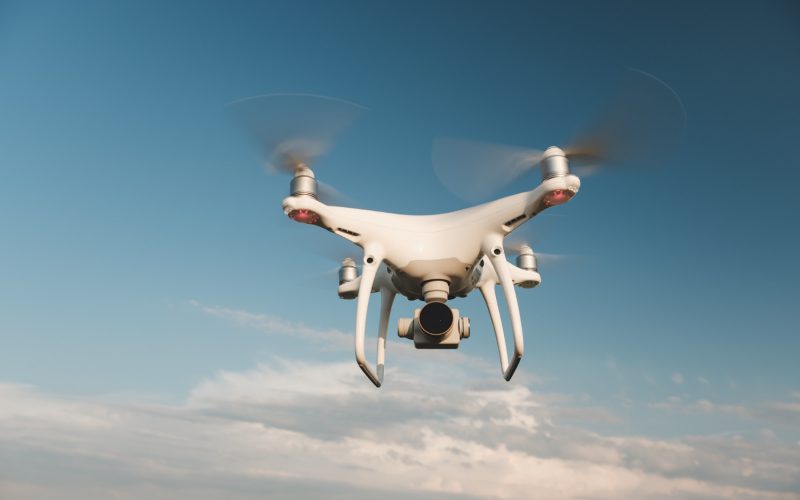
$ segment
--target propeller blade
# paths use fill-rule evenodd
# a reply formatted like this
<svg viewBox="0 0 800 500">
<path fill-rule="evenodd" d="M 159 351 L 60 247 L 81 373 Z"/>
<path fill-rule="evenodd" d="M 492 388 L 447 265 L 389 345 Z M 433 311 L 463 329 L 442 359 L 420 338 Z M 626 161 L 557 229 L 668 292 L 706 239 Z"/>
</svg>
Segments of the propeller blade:
<svg viewBox="0 0 800 500">
<path fill-rule="evenodd" d="M 435 172 L 440 181 L 453 193 L 469 201 L 480 201 L 493 194 L 535 167 L 541 159 L 542 151 L 534 149 L 497 144 L 456 139 L 443 138 L 434 140 L 432 157 Z"/>
<path fill-rule="evenodd" d="M 671 87 L 651 74 L 630 67 L 617 86 L 618 90 L 586 128 L 564 149 L 570 161 L 570 170 L 581 175 L 590 175 L 608 166 L 655 166 L 667 161 L 682 141 L 686 126 L 686 111 L 680 98 Z M 435 172 L 443 184 L 452 192 L 469 201 L 481 201 L 537 166 L 542 156 L 542 150 L 497 144 L 453 139 L 436 139 L 433 146 L 433 163 Z"/>
<path fill-rule="evenodd" d="M 291 248 L 302 248 L 307 249 L 310 253 L 319 257 L 333 264 L 339 264 L 344 260 L 349 258 L 355 261 L 359 267 L 363 257 L 363 252 L 362 248 L 355 244 L 340 237 L 328 232 L 312 231 L 304 231 L 302 232 L 293 232 L 288 235 Z"/>
<path fill-rule="evenodd" d="M 323 290 L 330 290 L 338 285 L 338 280 L 339 266 L 333 267 L 317 272 L 312 271 L 308 273 L 304 273 L 295 283 L 298 287 L 303 288 L 311 287 Z"/>
<path fill-rule="evenodd" d="M 625 167 L 656 167 L 667 161 L 681 143 L 685 133 L 687 119 L 685 107 L 677 93 L 663 81 L 648 73 L 637 69 L 628 68 L 617 87 L 617 91 L 591 122 L 565 149 L 571 164 L 583 169 L 582 175 L 590 174 L 608 166 Z"/>
<path fill-rule="evenodd" d="M 576 256 L 557 253 L 548 253 L 533 251 L 533 255 L 535 256 L 537 265 L 545 264 L 543 265 L 548 266 L 558 263 L 562 263 L 567 260 L 573 260 Z M 511 250 L 518 255 L 522 253 L 523 247 L 527 250 L 531 250 L 531 246 L 526 243 L 522 243 L 517 245 L 505 245 L 506 249 Z"/>
<path fill-rule="evenodd" d="M 528 251 L 541 245 L 542 236 L 552 232 L 551 225 L 560 219 L 563 220 L 564 216 L 557 214 L 540 214 L 536 219 L 525 224 L 517 228 L 504 239 L 504 249 L 519 255 L 525 246 Z M 576 256 L 556 253 L 546 253 L 534 251 L 537 263 L 548 265 L 567 260 L 573 260 Z"/>
<path fill-rule="evenodd" d="M 292 231 L 287 234 L 288 242 L 287 248 L 301 248 L 305 251 L 320 258 L 309 258 L 306 265 L 297 271 L 299 287 L 310 286 L 327 289 L 338 284 L 338 273 L 342 263 L 346 259 L 352 259 L 360 269 L 364 251 L 358 246 L 344 239 L 326 232 L 312 231 Z"/>
<path fill-rule="evenodd" d="M 242 99 L 231 103 L 229 107 L 235 119 L 245 130 L 248 136 L 254 140 L 267 161 L 266 165 L 269 172 L 282 172 L 293 174 L 301 166 L 310 166 L 330 150 L 335 140 L 366 108 L 348 101 L 310 94 L 269 94 Z"/>
<path fill-rule="evenodd" d="M 558 262 L 563 262 L 574 257 L 566 254 L 553 253 L 533 252 L 539 264 L 544 263 L 545 265 L 549 265 Z"/>
<path fill-rule="evenodd" d="M 353 207 L 357 205 L 356 201 L 351 197 L 343 193 L 329 184 L 322 182 L 317 179 L 317 198 L 322 202 L 329 205 Z"/>
</svg>

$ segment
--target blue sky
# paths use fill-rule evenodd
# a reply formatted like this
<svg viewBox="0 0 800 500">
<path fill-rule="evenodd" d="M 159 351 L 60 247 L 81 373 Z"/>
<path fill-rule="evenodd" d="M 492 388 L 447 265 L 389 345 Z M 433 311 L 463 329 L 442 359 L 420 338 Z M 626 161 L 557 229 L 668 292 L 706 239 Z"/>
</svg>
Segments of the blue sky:
<svg viewBox="0 0 800 500">
<path fill-rule="evenodd" d="M 645 471 L 662 489 L 565 490 L 564 496 L 711 495 L 678 480 L 728 487 L 734 496 L 797 494 L 800 463 L 800 367 L 796 316 L 800 242 L 793 186 L 800 178 L 797 159 L 800 100 L 800 10 L 790 2 L 503 2 L 340 2 L 170 2 L 0 2 L 0 380 L 8 412 L 2 443 L 32 458 L 1 478 L 14 498 L 47 498 L 45 484 L 70 475 L 63 458 L 103 450 L 92 431 L 74 449 L 58 440 L 72 406 L 102 416 L 108 404 L 140 424 L 148 404 L 168 415 L 189 413 L 201 435 L 253 422 L 311 440 L 321 421 L 288 418 L 330 403 L 331 394 L 286 381 L 307 368 L 307 386 L 333 386 L 337 404 L 358 410 L 382 400 L 404 407 L 437 437 L 448 435 L 425 411 L 444 413 L 460 423 L 478 387 L 511 415 L 529 415 L 539 426 L 513 421 L 537 444 L 543 421 L 555 426 L 565 445 L 533 447 L 513 460 L 606 460 L 563 451 L 622 439 L 691 447 L 690 458 L 706 457 L 696 471 L 657 468 L 646 460 L 614 463 L 609 478 Z M 526 331 L 526 356 L 513 382 L 489 387 L 500 379 L 489 321 L 477 296 L 457 304 L 473 321 L 473 336 L 455 353 L 409 352 L 397 342 L 389 345 L 387 385 L 376 393 L 361 376 L 343 337 L 352 331 L 355 307 L 314 277 L 333 266 L 311 250 L 329 234 L 289 223 L 279 208 L 289 179 L 264 174 L 259 158 L 226 116 L 225 104 L 243 97 L 277 91 L 333 95 L 370 108 L 317 168 L 317 176 L 355 198 L 361 206 L 394 212 L 436 213 L 467 206 L 438 183 L 430 165 L 433 138 L 454 136 L 541 148 L 565 142 L 601 103 L 611 77 L 624 67 L 640 68 L 665 80 L 680 95 L 687 111 L 687 140 L 670 164 L 655 172 L 615 171 L 585 178 L 577 198 L 533 223 L 537 250 L 576 256 L 542 270 L 542 287 L 520 293 Z M 341 495 L 402 494 L 406 485 L 339 479 L 346 460 L 319 458 L 320 473 L 297 495 L 320 496 L 318 488 L 340 487 Z M 142 458 L 123 423 L 104 440 L 118 440 L 123 458 L 102 465 L 119 471 L 119 481 L 105 486 L 133 496 L 142 492 L 126 485 L 127 459 Z M 752 449 L 733 448 L 722 455 L 763 460 L 751 475 L 720 476 L 722 456 L 708 451 L 743 442 Z M 450 470 L 450 480 L 420 487 L 423 493 L 489 494 Z M 102 497 L 91 480 L 101 475 L 97 463 L 79 463 L 72 494 Z M 265 488 L 287 498 L 296 483 L 268 474 L 239 492 L 243 498 Z M 511 436 L 502 425 L 459 443 L 465 450 L 478 443 L 494 453 Z M 42 408 L 42 444 L 14 441 L 30 422 L 31 408 Z M 364 430 L 340 424 L 334 458 L 361 454 L 342 443 Z M 430 409 L 419 401 L 449 394 L 465 404 Z M 181 438 L 176 422 L 161 417 L 146 424 Z M 157 482 L 160 494 L 174 498 L 179 480 Z M 503 193 L 532 188 L 538 180 L 535 172 Z M 392 319 L 409 315 L 416 305 L 400 300 Z M 218 484 L 202 484 L 205 493 L 232 483 L 221 471 Z M 366 431 L 393 433 L 372 421 Z M 290 466 L 310 459 L 298 452 Z M 788 467 L 771 473 L 766 463 Z M 14 461 L 0 450 L 6 468 Z M 517 396 L 531 404 L 508 403 Z"/>
</svg>

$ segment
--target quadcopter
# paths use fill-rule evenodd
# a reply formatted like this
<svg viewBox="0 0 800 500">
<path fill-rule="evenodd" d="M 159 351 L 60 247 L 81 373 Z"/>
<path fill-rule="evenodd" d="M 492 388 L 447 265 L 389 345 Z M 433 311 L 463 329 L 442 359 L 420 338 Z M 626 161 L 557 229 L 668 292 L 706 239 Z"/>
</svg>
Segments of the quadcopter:
<svg viewBox="0 0 800 500">
<path fill-rule="evenodd" d="M 290 193 L 282 202 L 283 212 L 294 222 L 320 227 L 362 249 L 360 268 L 352 257 L 342 260 L 338 272 L 338 296 L 356 302 L 355 335 L 355 358 L 359 367 L 377 388 L 383 384 L 387 333 L 394 299 L 398 294 L 424 303 L 410 317 L 398 319 L 397 336 L 412 341 L 417 349 L 453 349 L 470 336 L 470 320 L 450 303 L 477 290 L 484 299 L 494 331 L 503 379 L 510 381 L 524 355 L 523 323 L 516 289 L 532 289 L 541 283 L 535 251 L 526 243 L 515 248 L 514 262 L 510 261 L 505 242 L 507 236 L 548 209 L 569 203 L 581 189 L 581 179 L 570 170 L 573 162 L 591 172 L 597 165 L 643 161 L 642 150 L 661 156 L 685 121 L 685 112 L 676 94 L 656 77 L 635 70 L 636 85 L 625 89 L 622 103 L 615 103 L 611 112 L 600 113 L 603 119 L 571 147 L 550 147 L 543 151 L 453 140 L 438 140 L 434 145 L 434 168 L 441 180 L 462 179 L 476 172 L 480 175 L 472 187 L 509 183 L 538 168 L 540 180 L 532 189 L 448 213 L 429 215 L 405 215 L 324 203 L 331 190 L 317 180 L 311 164 L 329 150 L 332 139 L 348 126 L 363 108 L 344 100 L 301 94 L 273 94 L 235 101 L 239 117 L 269 156 L 271 169 L 291 174 Z M 372 295 L 379 292 L 381 301 L 375 365 L 370 365 L 365 355 L 368 305 Z M 496 293 L 498 285 L 504 295 L 513 345 L 509 356 L 505 328 Z M 648 121 L 658 123 L 645 134 L 643 124 Z"/>
</svg>

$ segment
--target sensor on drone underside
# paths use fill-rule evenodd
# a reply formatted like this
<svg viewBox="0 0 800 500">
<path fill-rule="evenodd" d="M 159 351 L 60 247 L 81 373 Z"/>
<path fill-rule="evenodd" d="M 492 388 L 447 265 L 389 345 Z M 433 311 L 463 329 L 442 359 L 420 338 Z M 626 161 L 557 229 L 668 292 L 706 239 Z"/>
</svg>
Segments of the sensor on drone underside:
<svg viewBox="0 0 800 500">
<path fill-rule="evenodd" d="M 414 318 L 403 318 L 398 321 L 398 337 L 412 339 L 417 349 L 453 349 L 458 348 L 460 340 L 470 336 L 470 323 L 468 318 L 460 317 L 458 309 L 452 309 L 443 302 L 430 302 L 423 307 L 414 311 Z"/>
</svg>

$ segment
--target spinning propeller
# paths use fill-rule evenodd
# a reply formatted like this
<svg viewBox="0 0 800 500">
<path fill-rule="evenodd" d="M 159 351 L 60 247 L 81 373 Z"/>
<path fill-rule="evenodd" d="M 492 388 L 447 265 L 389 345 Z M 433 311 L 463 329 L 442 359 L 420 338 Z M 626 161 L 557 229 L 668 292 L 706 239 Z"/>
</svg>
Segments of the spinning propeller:
<svg viewBox="0 0 800 500">
<path fill-rule="evenodd" d="M 348 101 L 309 94 L 268 94 L 237 100 L 229 105 L 235 119 L 245 130 L 247 134 L 256 144 L 266 160 L 265 166 L 268 173 L 285 173 L 304 180 L 304 187 L 323 202 L 336 205 L 349 204 L 349 199 L 330 186 L 316 180 L 310 168 L 332 148 L 334 142 L 355 120 L 366 108 Z"/>
<path fill-rule="evenodd" d="M 534 226 L 532 222 L 516 229 L 504 239 L 503 245 L 506 250 L 517 255 L 516 264 L 520 268 L 538 271 L 541 264 L 548 268 L 568 260 L 572 261 L 576 256 L 557 253 L 546 253 L 532 250 L 537 247 L 544 233 L 551 232 L 540 224 Z M 562 218 L 564 217 L 545 213 L 535 218 L 538 222 L 551 221 L 555 218 Z"/>
<path fill-rule="evenodd" d="M 666 84 L 654 76 L 640 70 L 630 69 L 624 75 L 616 93 L 593 121 L 562 150 L 572 166 L 577 166 L 581 175 L 588 175 L 602 168 L 619 167 L 652 167 L 664 162 L 681 142 L 686 124 L 686 112 L 678 95 Z M 435 172 L 443 184 L 453 193 L 469 201 L 481 200 L 495 193 L 533 168 L 546 156 L 546 152 L 538 149 L 456 139 L 436 139 L 433 148 L 433 161 Z"/>
</svg>

